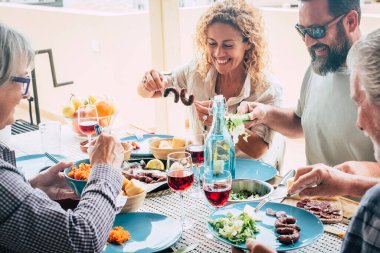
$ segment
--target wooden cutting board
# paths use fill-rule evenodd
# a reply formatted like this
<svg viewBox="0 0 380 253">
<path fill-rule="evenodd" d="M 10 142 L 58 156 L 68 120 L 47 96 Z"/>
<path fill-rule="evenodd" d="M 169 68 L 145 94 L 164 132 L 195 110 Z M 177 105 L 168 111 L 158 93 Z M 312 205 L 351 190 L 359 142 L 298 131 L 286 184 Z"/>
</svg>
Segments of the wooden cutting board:
<svg viewBox="0 0 380 253">
<path fill-rule="evenodd" d="M 326 201 L 330 203 L 332 208 L 334 209 L 338 209 L 340 212 L 339 218 L 334 219 L 330 219 L 320 218 L 320 219 L 323 223 L 328 224 L 338 223 L 342 221 L 343 217 L 343 208 L 342 204 L 340 200 L 330 200 L 318 199 L 312 198 L 316 200 Z M 285 199 L 282 203 L 288 204 L 291 205 L 296 206 L 296 203 L 301 200 L 299 199 L 287 198 L 289 199 Z"/>
</svg>

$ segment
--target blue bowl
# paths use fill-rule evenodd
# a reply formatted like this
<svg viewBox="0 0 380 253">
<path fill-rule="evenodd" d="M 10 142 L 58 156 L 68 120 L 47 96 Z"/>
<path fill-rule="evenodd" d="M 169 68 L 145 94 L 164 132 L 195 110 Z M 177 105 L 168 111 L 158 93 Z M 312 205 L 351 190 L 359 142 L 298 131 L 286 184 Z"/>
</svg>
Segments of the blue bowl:
<svg viewBox="0 0 380 253">
<path fill-rule="evenodd" d="M 68 174 L 72 169 L 72 167 L 69 167 L 64 169 L 64 176 L 66 180 L 74 192 L 80 197 L 87 183 L 87 181 L 83 180 L 77 180 L 72 178 L 68 176 Z M 74 163 L 74 166 L 78 166 L 81 163 L 90 163 L 89 159 L 83 159 L 85 160 L 81 160 Z"/>
</svg>

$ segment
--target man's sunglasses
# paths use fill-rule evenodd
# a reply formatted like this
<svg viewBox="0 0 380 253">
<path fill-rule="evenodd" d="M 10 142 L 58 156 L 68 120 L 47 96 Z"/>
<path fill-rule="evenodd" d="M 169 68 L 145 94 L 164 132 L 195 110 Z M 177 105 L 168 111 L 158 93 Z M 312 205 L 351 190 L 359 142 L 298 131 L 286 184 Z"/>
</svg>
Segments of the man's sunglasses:
<svg viewBox="0 0 380 253">
<path fill-rule="evenodd" d="M 330 21 L 326 24 L 322 26 L 314 26 L 306 28 L 298 24 L 294 25 L 296 29 L 303 39 L 305 38 L 306 34 L 310 36 L 311 38 L 316 39 L 320 39 L 325 37 L 326 35 L 327 30 L 343 18 L 346 14 L 344 14 L 342 15 L 337 17 Z"/>
<path fill-rule="evenodd" d="M 10 80 L 13 82 L 17 83 L 22 84 L 22 91 L 24 96 L 27 95 L 29 89 L 30 81 L 31 79 L 28 77 L 22 77 L 12 76 Z"/>
</svg>

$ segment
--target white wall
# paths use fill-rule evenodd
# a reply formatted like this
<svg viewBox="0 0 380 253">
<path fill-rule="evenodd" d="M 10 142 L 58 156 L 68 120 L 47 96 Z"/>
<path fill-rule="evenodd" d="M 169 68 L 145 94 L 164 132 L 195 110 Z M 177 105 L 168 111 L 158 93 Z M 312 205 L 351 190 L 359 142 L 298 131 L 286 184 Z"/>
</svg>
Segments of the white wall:
<svg viewBox="0 0 380 253">
<path fill-rule="evenodd" d="M 154 127 L 155 120 L 154 109 L 155 104 L 153 100 L 139 98 L 136 92 L 136 87 L 144 72 L 151 68 L 152 60 L 148 12 L 143 12 L 128 14 L 111 14 L 77 11 L 67 11 L 63 9 L 55 8 L 22 5 L 16 6 L 0 3 L 0 20 L 14 27 L 32 39 L 35 49 L 41 49 L 52 48 L 54 56 L 58 82 L 73 80 L 76 84 L 58 88 L 53 88 L 47 57 L 42 55 L 36 56 L 36 67 L 40 105 L 42 109 L 55 113 L 60 114 L 61 106 L 68 100 L 70 92 L 82 96 L 93 94 L 106 94 L 113 97 L 120 112 L 119 117 L 124 125 L 131 122 L 150 127 Z M 310 60 L 307 51 L 294 27 L 298 19 L 297 9 L 263 8 L 271 63 L 270 68 L 282 82 L 284 86 L 284 96 L 285 106 L 295 106 L 297 101 L 303 74 Z M 201 14 L 207 7 L 199 8 L 184 8 L 180 10 L 181 62 L 185 63 L 193 57 L 193 41 L 196 22 Z M 364 15 L 362 21 L 362 29 L 365 34 L 380 27 L 380 12 L 376 14 Z M 171 129 L 184 128 L 184 124 L 175 120 L 176 116 L 185 113 L 184 107 L 170 107 L 170 117 L 174 123 Z"/>
<path fill-rule="evenodd" d="M 154 101 L 145 100 L 136 95 L 136 87 L 143 74 L 151 65 L 151 54 L 148 12 L 124 15 L 114 15 L 90 12 L 75 12 L 57 8 L 28 6 L 22 5 L 16 7 L 12 5 L 0 4 L 0 21 L 12 26 L 30 38 L 35 49 L 53 49 L 53 54 L 58 82 L 73 80 L 75 84 L 57 88 L 53 87 L 47 55 L 37 55 L 36 60 L 36 70 L 38 90 L 41 109 L 60 114 L 62 105 L 66 104 L 71 92 L 80 96 L 86 96 L 90 94 L 105 94 L 113 97 L 120 112 L 118 118 L 124 118 L 127 123 L 131 122 L 148 125 L 154 121 Z M 95 50 L 98 45 L 99 50 Z"/>
</svg>

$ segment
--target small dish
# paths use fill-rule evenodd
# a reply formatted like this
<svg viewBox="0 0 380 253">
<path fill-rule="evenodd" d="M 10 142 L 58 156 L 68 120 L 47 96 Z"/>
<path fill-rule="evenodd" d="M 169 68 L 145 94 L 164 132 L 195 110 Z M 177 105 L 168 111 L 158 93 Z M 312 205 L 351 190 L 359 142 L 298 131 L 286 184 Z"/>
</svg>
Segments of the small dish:
<svg viewBox="0 0 380 253">
<path fill-rule="evenodd" d="M 145 189 L 144 191 L 138 194 L 133 196 L 129 196 L 124 206 L 121 210 L 120 213 L 134 212 L 138 210 L 143 204 L 146 196 L 147 195 L 147 191 Z"/>
<path fill-rule="evenodd" d="M 64 169 L 64 176 L 66 180 L 74 192 L 79 196 L 81 196 L 82 192 L 85 187 L 87 183 L 87 181 L 85 180 L 77 180 L 68 176 L 68 174 L 72 169 L 72 167 L 68 167 Z M 74 166 L 78 166 L 81 163 L 90 163 L 89 159 L 83 159 L 85 160 L 81 160 L 74 163 Z"/>
</svg>

